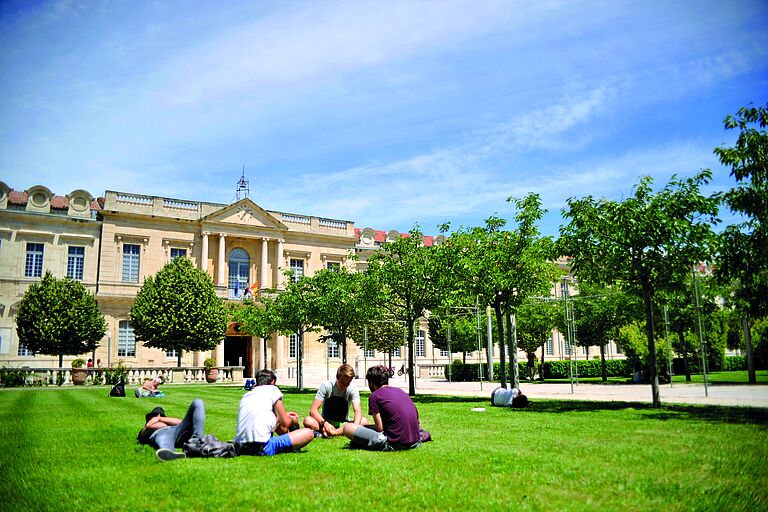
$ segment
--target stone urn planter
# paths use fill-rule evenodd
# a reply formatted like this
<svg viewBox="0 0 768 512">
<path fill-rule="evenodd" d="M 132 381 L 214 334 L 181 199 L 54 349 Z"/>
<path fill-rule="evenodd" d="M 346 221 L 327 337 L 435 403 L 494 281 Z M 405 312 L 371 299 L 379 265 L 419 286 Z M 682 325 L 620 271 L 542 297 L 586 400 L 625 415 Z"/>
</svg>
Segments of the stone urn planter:
<svg viewBox="0 0 768 512">
<path fill-rule="evenodd" d="M 87 377 L 88 373 L 87 369 L 83 368 L 85 364 L 84 360 L 80 358 L 73 360 L 72 364 L 71 377 L 72 383 L 75 385 L 83 385 Z"/>
<path fill-rule="evenodd" d="M 206 382 L 211 383 L 215 383 L 218 378 L 218 368 L 214 368 L 215 362 L 214 358 L 207 358 L 204 362 Z"/>
</svg>

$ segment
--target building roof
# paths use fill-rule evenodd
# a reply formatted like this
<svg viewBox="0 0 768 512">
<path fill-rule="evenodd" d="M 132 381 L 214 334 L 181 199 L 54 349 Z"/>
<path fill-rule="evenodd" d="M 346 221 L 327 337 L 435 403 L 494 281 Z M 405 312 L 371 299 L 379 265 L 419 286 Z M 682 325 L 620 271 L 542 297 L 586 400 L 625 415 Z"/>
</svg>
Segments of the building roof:
<svg viewBox="0 0 768 512">
<path fill-rule="evenodd" d="M 28 195 L 25 191 L 11 190 L 8 196 L 8 203 L 18 205 L 26 205 L 28 201 Z M 56 209 L 69 209 L 69 202 L 66 196 L 54 195 L 51 199 L 50 204 L 51 208 Z M 94 198 L 90 206 L 90 210 L 95 211 L 101 211 L 103 208 L 104 200 L 103 196 L 98 198 Z"/>
</svg>

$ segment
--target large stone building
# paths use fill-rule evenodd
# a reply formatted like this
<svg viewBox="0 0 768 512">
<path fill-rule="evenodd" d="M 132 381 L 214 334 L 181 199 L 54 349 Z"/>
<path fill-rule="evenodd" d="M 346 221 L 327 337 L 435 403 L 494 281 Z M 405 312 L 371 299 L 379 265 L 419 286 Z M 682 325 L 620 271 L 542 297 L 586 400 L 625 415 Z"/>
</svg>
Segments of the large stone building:
<svg viewBox="0 0 768 512">
<path fill-rule="evenodd" d="M 109 325 L 105 336 L 94 353 L 85 355 L 106 366 L 121 360 L 132 367 L 175 367 L 178 355 L 146 347 L 135 341 L 130 322 L 130 307 L 145 277 L 153 275 L 175 256 L 185 256 L 212 277 L 218 296 L 228 300 L 241 300 L 246 289 L 280 288 L 287 268 L 295 275 L 311 275 L 325 267 L 353 265 L 348 256 L 358 254 L 357 269 L 364 268 L 367 256 L 400 233 L 355 228 L 350 221 L 264 210 L 246 196 L 228 205 L 111 191 L 96 199 L 82 189 L 60 197 L 41 185 L 18 192 L 0 181 L 0 366 L 56 367 L 58 357 L 31 354 L 17 339 L 14 316 L 25 290 L 48 270 L 58 277 L 67 276 L 81 280 L 95 295 Z M 212 352 L 183 354 L 182 365 L 199 368 L 206 357 L 213 356 L 219 366 L 243 366 L 246 377 L 265 363 L 276 371 L 283 381 L 296 375 L 297 336 L 275 335 L 267 341 L 241 335 L 232 324 L 223 342 Z M 306 376 L 327 376 L 341 362 L 339 348 L 332 343 L 317 343 L 318 333 L 306 335 L 303 367 Z M 415 341 L 415 361 L 423 368 L 422 375 L 440 373 L 440 366 L 452 359 L 451 355 L 432 346 L 423 323 Z M 385 355 L 363 350 L 349 342 L 347 359 L 362 374 L 366 367 L 383 362 Z M 556 333 L 547 347 L 548 357 L 560 358 L 567 350 Z M 407 356 L 404 349 L 394 351 L 392 364 L 399 367 Z M 440 244 L 444 237 L 425 237 L 425 245 Z M 473 361 L 483 360 L 478 352 L 469 355 Z"/>
</svg>

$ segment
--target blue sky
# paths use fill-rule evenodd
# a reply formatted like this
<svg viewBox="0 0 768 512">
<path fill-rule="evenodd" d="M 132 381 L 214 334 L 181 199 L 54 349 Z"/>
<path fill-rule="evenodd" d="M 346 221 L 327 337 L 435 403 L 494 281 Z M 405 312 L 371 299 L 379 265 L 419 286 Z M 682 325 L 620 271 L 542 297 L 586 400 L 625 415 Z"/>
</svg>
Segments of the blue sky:
<svg viewBox="0 0 768 512">
<path fill-rule="evenodd" d="M 729 189 L 734 183 L 711 150 L 736 138 L 721 127 L 724 116 L 749 103 L 765 104 L 768 97 L 768 3 L 763 0 L 569 1 L 253 1 L 1 1 L 0 8 L 0 180 L 19 191 L 42 183 L 60 196 L 81 188 L 99 197 L 106 189 L 222 203 L 231 203 L 244 164 L 253 201 L 267 209 L 353 220 L 357 226 L 406 231 L 417 222 L 427 234 L 437 234 L 437 224 L 480 225 L 489 215 L 512 216 L 505 198 L 537 192 L 550 212 L 541 224 L 544 234 L 556 235 L 566 198 L 589 195 L 619 200 L 629 195 L 641 176 L 651 175 L 661 187 L 674 173 L 687 177 L 706 167 L 716 171 L 710 190 Z"/>
</svg>

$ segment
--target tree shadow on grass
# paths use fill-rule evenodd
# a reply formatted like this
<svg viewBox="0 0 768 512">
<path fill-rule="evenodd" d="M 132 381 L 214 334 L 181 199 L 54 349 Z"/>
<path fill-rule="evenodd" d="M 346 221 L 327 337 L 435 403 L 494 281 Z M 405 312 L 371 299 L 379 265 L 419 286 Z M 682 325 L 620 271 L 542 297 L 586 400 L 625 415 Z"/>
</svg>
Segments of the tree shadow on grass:
<svg viewBox="0 0 768 512">
<path fill-rule="evenodd" d="M 761 425 L 768 429 L 768 409 L 761 408 L 708 405 L 674 404 L 666 404 L 659 408 L 653 408 L 651 403 L 613 401 L 609 402 L 565 400 L 537 400 L 529 403 L 529 407 L 525 409 L 509 409 L 514 412 L 535 413 L 560 413 L 614 411 L 632 409 L 648 412 L 642 416 L 650 420 L 666 421 L 671 419 L 705 421 L 735 424 L 750 424 Z"/>
</svg>

